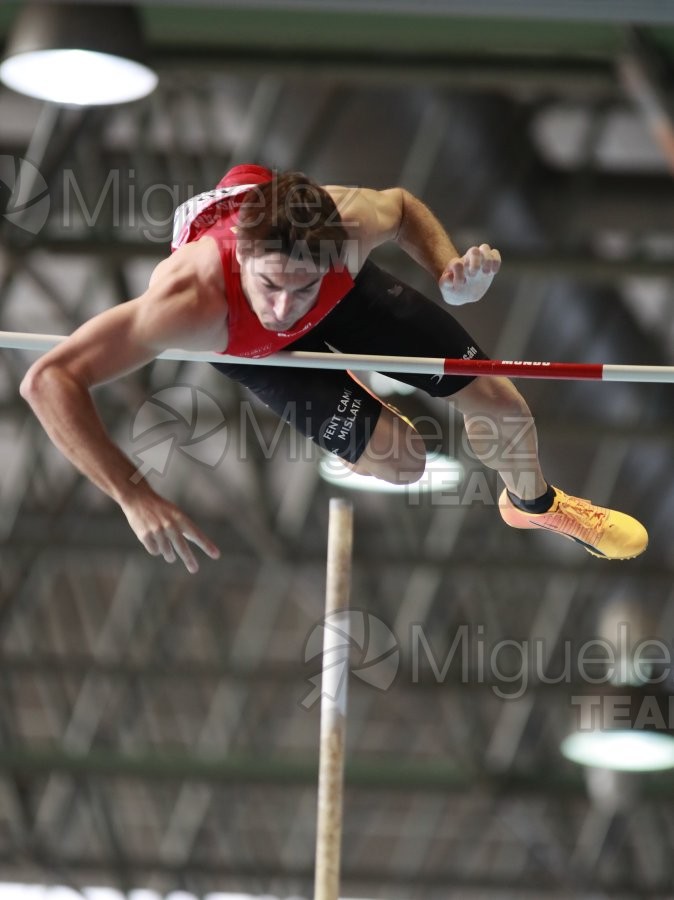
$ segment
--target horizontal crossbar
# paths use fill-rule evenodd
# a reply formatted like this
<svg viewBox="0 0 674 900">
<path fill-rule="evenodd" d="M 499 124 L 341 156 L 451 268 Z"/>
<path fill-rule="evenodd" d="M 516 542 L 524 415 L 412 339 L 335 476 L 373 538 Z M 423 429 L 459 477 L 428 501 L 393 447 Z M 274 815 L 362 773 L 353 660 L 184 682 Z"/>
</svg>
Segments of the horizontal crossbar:
<svg viewBox="0 0 674 900">
<path fill-rule="evenodd" d="M 285 351 L 261 358 L 236 357 L 214 352 L 171 349 L 160 353 L 157 358 L 197 362 L 347 370 L 362 372 L 373 371 L 390 374 L 425 374 L 434 376 L 453 375 L 476 376 L 506 376 L 512 378 L 583 380 L 664 383 L 674 383 L 674 366 L 630 365 L 536 361 L 493 360 L 347 354 L 334 352 Z M 65 336 L 3 331 L 0 335 L 0 348 L 42 352 L 46 352 L 64 340 Z"/>
</svg>

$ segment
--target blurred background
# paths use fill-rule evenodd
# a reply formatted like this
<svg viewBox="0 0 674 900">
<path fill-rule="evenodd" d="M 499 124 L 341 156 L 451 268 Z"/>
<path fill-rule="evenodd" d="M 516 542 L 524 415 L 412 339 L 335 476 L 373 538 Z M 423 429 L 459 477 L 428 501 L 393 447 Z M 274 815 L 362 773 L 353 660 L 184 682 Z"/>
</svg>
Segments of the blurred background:
<svg viewBox="0 0 674 900">
<path fill-rule="evenodd" d="M 17 391 L 34 353 L 3 349 L 0 362 L 0 882 L 174 892 L 306 897 L 312 896 L 319 716 L 313 635 L 322 628 L 328 498 L 349 495 L 355 508 L 352 653 L 343 846 L 342 896 L 368 898 L 634 898 L 674 896 L 674 779 L 670 769 L 643 773 L 570 762 L 559 749 L 580 711 L 595 713 L 584 731 L 649 727 L 669 741 L 674 585 L 673 387 L 655 384 L 519 381 L 537 419 L 544 470 L 554 485 L 638 516 L 650 530 L 650 549 L 637 560 L 619 563 L 594 559 L 568 540 L 507 529 L 497 513 L 497 479 L 472 459 L 459 417 L 424 394 L 389 394 L 389 399 L 416 422 L 452 477 L 429 492 L 356 492 L 322 477 L 320 454 L 208 365 L 161 361 L 95 393 L 108 430 L 161 492 L 177 502 L 220 545 L 223 557 L 192 576 L 144 553 L 117 507 L 83 480 L 53 449 Z M 174 208 L 242 161 L 305 171 L 324 183 L 407 188 L 431 206 L 461 249 L 485 241 L 502 250 L 503 269 L 483 301 L 457 313 L 460 320 L 493 358 L 674 365 L 674 5 L 654 0 L 607 2 L 276 0 L 182 4 L 156 0 L 134 6 L 156 88 L 137 101 L 75 106 L 0 89 L 0 329 L 65 335 L 91 315 L 143 292 L 154 266 L 168 253 Z M 78 13 L 94 14 L 96 41 L 126 37 L 102 3 L 60 5 L 63 34 L 79 34 Z M 9 56 L 18 20 L 45 24 L 52 14 L 8 1 L 0 6 L 0 42 Z M 437 287 L 395 248 L 386 247 L 378 262 L 437 297 Z M 617 762 L 641 766 L 631 748 Z"/>
</svg>

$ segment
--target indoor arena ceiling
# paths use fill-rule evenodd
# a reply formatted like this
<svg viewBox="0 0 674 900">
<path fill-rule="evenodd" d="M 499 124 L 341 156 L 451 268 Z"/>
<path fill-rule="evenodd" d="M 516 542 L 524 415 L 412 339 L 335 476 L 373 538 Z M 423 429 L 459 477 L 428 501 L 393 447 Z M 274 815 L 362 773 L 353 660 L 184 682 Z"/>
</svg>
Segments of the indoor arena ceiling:
<svg viewBox="0 0 674 900">
<path fill-rule="evenodd" d="M 0 89 L 0 329 L 65 334 L 96 312 L 141 293 L 155 264 L 167 253 L 174 205 L 215 183 L 230 164 L 244 160 L 307 171 L 325 182 L 408 188 L 432 206 L 461 248 L 485 240 L 502 249 L 503 269 L 485 298 L 458 316 L 494 358 L 674 365 L 674 5 L 666 2 L 299 2 L 140 4 L 151 60 L 161 75 L 158 91 L 135 105 L 86 111 L 48 106 Z M 0 362 L 0 881 L 207 893 L 228 891 L 308 897 L 312 892 L 318 723 L 309 635 L 321 623 L 328 500 L 346 489 L 328 486 L 318 474 L 318 456 L 209 366 L 164 361 L 95 392 L 102 418 L 125 450 L 140 460 L 161 399 L 186 420 L 176 451 L 151 478 L 220 545 L 223 557 L 192 576 L 142 552 L 118 509 L 75 474 L 50 445 L 17 390 L 33 354 L 2 350 Z M 671 649 L 674 624 L 674 388 L 670 385 L 521 381 L 519 386 L 536 414 L 544 469 L 553 484 L 638 516 L 651 531 L 650 549 L 637 561 L 608 564 L 553 536 L 509 531 L 495 511 L 496 479 L 469 457 L 460 420 L 423 394 L 393 400 L 424 429 L 432 446 L 457 455 L 466 471 L 460 487 L 432 495 L 355 493 L 353 603 L 370 629 L 355 642 L 350 694 L 342 895 L 403 900 L 463 898 L 664 898 L 674 896 L 674 780 L 672 775 L 585 775 L 560 755 L 559 742 L 587 685 L 577 663 L 587 641 L 612 638 L 616 622 Z M 434 286 L 390 248 L 379 260 L 430 291 Z M 0 5 L 0 40 L 4 40 L 19 4 Z M 16 160 L 27 160 L 20 204 L 12 190 Z M 191 431 L 198 411 L 202 437 L 199 453 Z M 663 685 L 674 688 L 670 666 L 662 664 Z"/>
</svg>

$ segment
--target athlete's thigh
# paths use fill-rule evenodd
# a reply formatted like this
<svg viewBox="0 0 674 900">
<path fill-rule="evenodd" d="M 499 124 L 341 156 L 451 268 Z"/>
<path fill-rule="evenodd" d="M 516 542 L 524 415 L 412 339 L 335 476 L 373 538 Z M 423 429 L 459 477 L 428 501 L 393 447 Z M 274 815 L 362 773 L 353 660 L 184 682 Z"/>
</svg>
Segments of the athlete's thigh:
<svg viewBox="0 0 674 900">
<path fill-rule="evenodd" d="M 256 364 L 214 364 L 223 374 L 247 387 L 256 397 L 281 418 L 318 444 L 321 448 L 349 462 L 356 462 L 362 454 L 376 427 L 382 408 L 381 401 L 344 371 L 298 369 Z"/>
</svg>

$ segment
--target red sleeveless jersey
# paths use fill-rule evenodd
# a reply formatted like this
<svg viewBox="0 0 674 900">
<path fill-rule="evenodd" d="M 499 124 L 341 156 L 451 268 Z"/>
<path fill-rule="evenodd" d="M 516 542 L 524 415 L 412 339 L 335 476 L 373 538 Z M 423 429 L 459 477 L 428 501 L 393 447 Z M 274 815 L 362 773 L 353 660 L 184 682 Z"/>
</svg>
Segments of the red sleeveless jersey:
<svg viewBox="0 0 674 900">
<path fill-rule="evenodd" d="M 228 343 L 225 349 L 216 351 L 224 354 L 243 357 L 264 357 L 284 348 L 317 325 L 354 286 L 353 278 L 346 268 L 338 270 L 330 268 L 323 277 L 315 305 L 289 330 L 281 332 L 270 331 L 263 326 L 251 308 L 242 289 L 239 264 L 236 258 L 236 224 L 240 206 L 249 190 L 272 179 L 272 171 L 256 165 L 239 165 L 230 170 L 219 183 L 216 189 L 194 197 L 176 210 L 172 250 L 205 236 L 214 237 L 221 256 L 227 306 Z"/>
</svg>

